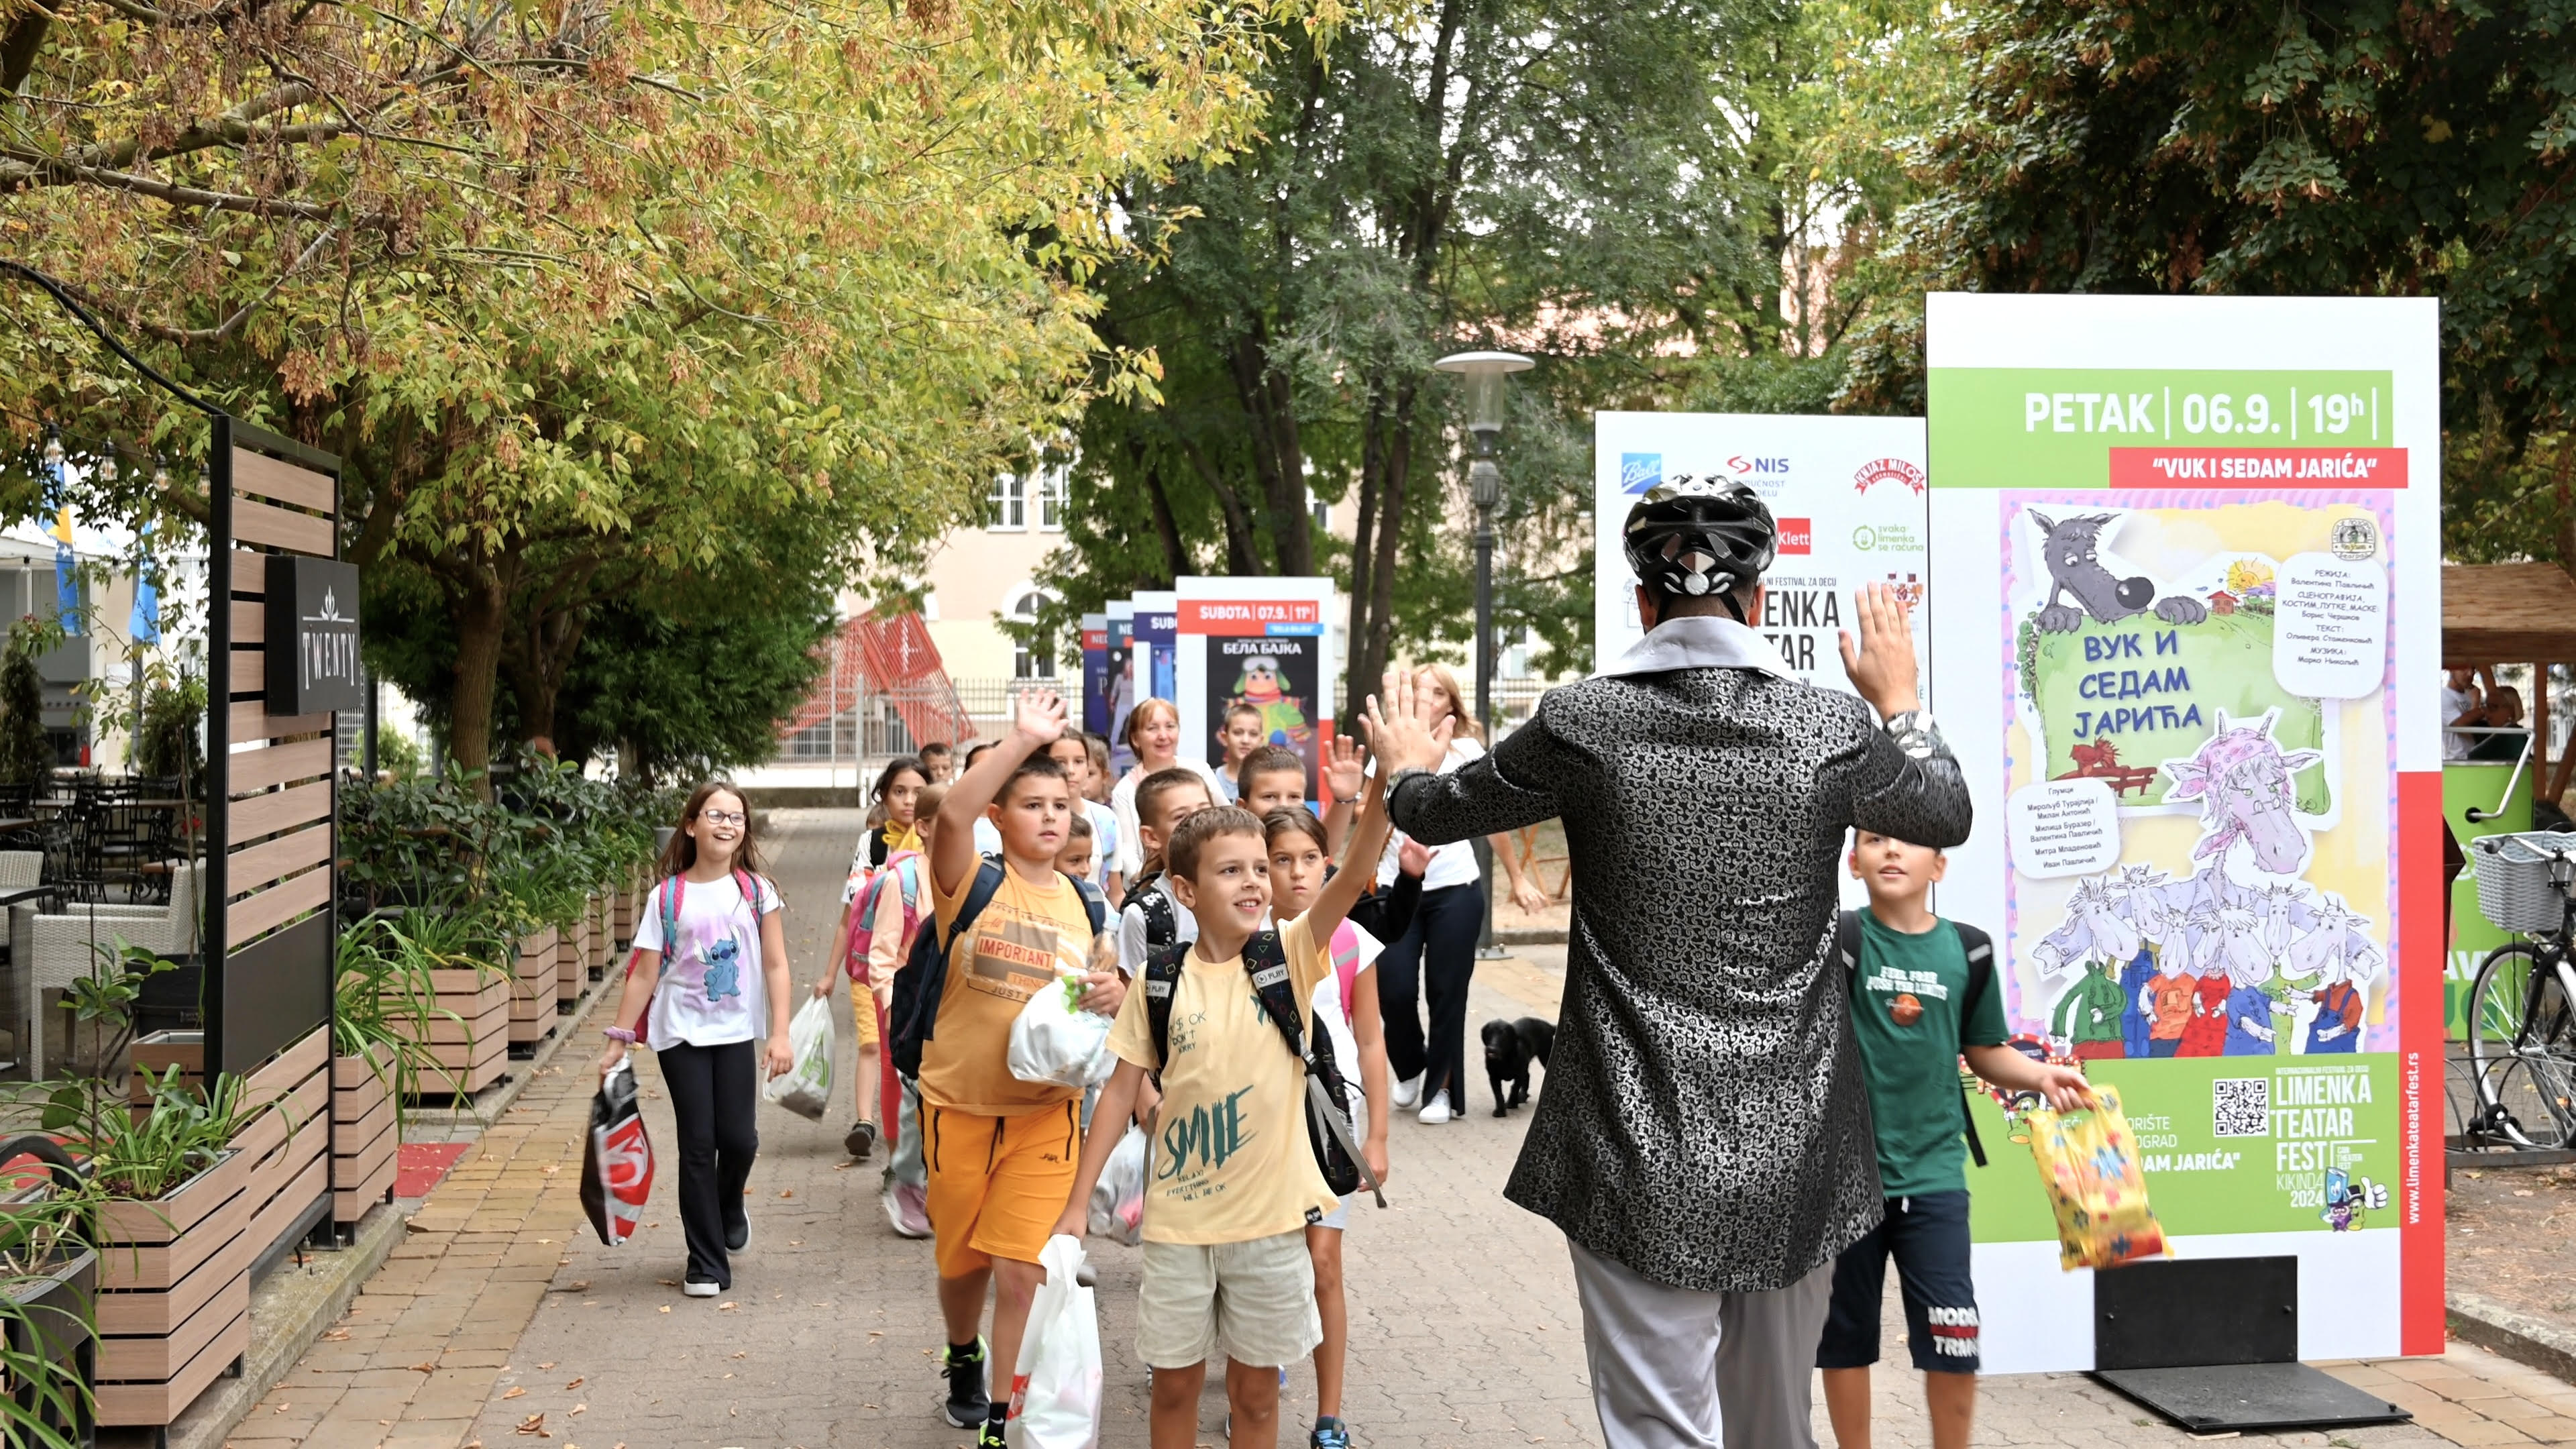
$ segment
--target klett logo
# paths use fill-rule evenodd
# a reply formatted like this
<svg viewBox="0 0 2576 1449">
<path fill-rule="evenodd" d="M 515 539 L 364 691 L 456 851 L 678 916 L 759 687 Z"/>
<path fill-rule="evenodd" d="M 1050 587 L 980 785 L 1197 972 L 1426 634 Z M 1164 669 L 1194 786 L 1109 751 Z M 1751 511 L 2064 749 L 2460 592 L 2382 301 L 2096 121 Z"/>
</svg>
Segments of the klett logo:
<svg viewBox="0 0 2576 1449">
<path fill-rule="evenodd" d="M 1762 457 L 1748 458 L 1737 456 L 1728 458 L 1727 467 L 1738 476 L 1785 476 L 1789 471 L 1789 460 L 1784 457 Z"/>
<path fill-rule="evenodd" d="M 1777 521 L 1777 552 L 1782 555 L 1803 555 L 1812 553 L 1812 536 L 1811 521 L 1806 518 L 1782 518 Z"/>
<path fill-rule="evenodd" d="M 1660 453 L 1623 453 L 1621 461 L 1620 484 L 1624 494 L 1641 494 L 1660 484 L 1663 478 Z"/>
</svg>

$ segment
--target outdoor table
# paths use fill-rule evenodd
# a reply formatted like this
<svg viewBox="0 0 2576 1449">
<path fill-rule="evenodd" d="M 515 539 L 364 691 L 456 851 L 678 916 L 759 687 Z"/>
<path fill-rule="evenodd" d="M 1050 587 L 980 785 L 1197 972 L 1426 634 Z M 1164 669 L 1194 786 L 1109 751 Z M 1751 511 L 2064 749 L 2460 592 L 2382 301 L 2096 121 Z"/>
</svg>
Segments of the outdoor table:
<svg viewBox="0 0 2576 1449">
<path fill-rule="evenodd" d="M 0 834 L 6 834 L 33 828 L 41 822 L 33 817 L 0 817 Z"/>
</svg>

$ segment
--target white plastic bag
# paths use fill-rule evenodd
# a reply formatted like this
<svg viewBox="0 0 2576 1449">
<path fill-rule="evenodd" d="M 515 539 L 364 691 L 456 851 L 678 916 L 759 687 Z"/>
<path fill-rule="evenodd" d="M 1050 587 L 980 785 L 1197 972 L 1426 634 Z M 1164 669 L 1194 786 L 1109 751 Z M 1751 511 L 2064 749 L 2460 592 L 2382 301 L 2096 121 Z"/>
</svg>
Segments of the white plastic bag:
<svg viewBox="0 0 2576 1449">
<path fill-rule="evenodd" d="M 1150 1159 L 1149 1140 L 1141 1127 L 1131 1124 L 1108 1160 L 1092 1192 L 1088 1208 L 1090 1231 L 1132 1247 L 1141 1242 L 1141 1219 Z"/>
<path fill-rule="evenodd" d="M 1010 1449 L 1096 1449 L 1099 1439 L 1103 1376 L 1093 1289 L 1076 1281 L 1085 1258 L 1080 1238 L 1060 1235 L 1050 1238 L 1039 1259 L 1048 1276 L 1034 1295 L 1013 1378 L 1005 1440 Z"/>
<path fill-rule="evenodd" d="M 1062 975 L 1056 985 L 1039 989 L 1024 1006 L 1012 1026 L 1007 1053 L 1007 1067 L 1017 1080 L 1081 1088 L 1105 1080 L 1115 1065 L 1107 1046 L 1111 1020 L 1077 1006 L 1085 988 L 1082 977 Z"/>
<path fill-rule="evenodd" d="M 765 1099 L 812 1120 L 821 1121 L 830 1104 L 835 1038 L 831 1007 L 828 998 L 810 997 L 791 1019 L 789 1037 L 794 1064 L 791 1070 L 769 1080 L 763 1091 Z"/>
</svg>

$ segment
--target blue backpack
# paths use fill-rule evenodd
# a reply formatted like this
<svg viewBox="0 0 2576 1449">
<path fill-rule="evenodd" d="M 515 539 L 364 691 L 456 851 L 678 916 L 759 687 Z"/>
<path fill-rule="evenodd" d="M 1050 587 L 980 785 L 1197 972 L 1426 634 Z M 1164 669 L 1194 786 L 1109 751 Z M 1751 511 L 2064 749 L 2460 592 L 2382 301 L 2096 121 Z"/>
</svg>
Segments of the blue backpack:
<svg viewBox="0 0 2576 1449">
<path fill-rule="evenodd" d="M 889 1054 L 898 1072 L 909 1078 L 919 1078 L 923 1045 L 935 1035 L 935 1019 L 944 989 L 949 948 L 968 932 L 1004 882 L 1006 868 L 999 857 L 985 855 L 958 911 L 945 934 L 938 930 L 935 916 L 918 931 L 906 960 L 894 975 L 888 1016 Z M 1094 884 L 1059 872 L 1080 893 L 1095 937 L 1107 928 L 1108 904 L 1105 895 Z"/>
</svg>

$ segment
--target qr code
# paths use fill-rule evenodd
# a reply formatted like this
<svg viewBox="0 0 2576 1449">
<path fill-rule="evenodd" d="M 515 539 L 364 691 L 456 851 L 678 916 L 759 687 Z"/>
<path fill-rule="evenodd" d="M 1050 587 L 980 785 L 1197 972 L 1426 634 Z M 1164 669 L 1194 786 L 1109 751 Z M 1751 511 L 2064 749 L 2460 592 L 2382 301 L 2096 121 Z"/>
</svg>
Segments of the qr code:
<svg viewBox="0 0 2576 1449">
<path fill-rule="evenodd" d="M 2268 1078 L 2248 1079 L 2221 1079 L 2213 1082 L 2213 1101 L 2214 1135 L 2220 1138 L 2269 1136 Z"/>
</svg>

